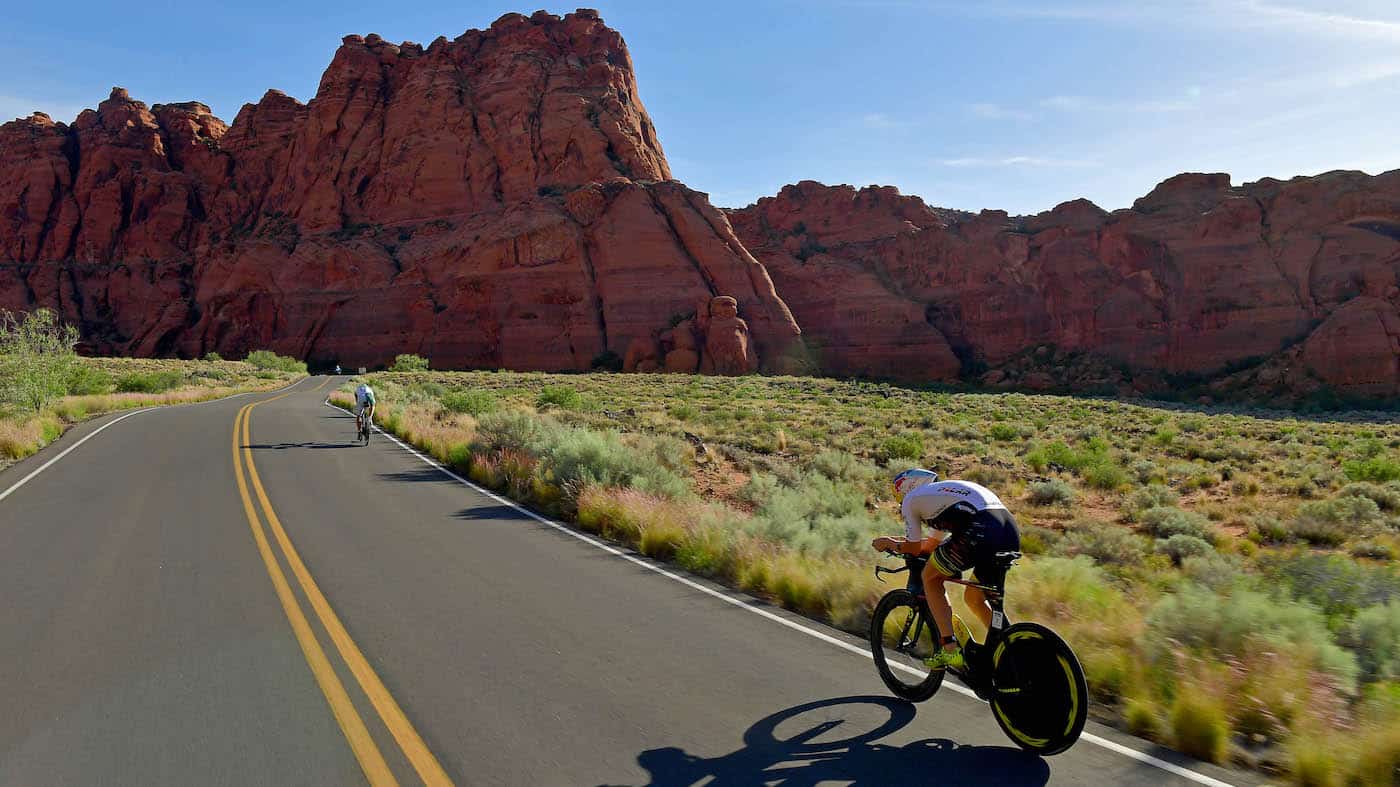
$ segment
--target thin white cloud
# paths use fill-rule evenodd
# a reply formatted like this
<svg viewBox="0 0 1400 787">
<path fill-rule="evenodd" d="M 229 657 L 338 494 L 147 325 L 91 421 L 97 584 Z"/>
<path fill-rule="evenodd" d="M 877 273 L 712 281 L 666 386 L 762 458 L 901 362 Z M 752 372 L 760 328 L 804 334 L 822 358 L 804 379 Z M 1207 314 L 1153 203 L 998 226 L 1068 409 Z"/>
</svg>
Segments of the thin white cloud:
<svg viewBox="0 0 1400 787">
<path fill-rule="evenodd" d="M 1400 21 L 1365 17 L 1251 0 L 1240 0 L 1233 4 L 1244 12 L 1249 22 L 1284 27 L 1290 30 L 1307 35 L 1326 35 L 1343 38 L 1376 40 L 1400 43 Z"/>
<path fill-rule="evenodd" d="M 49 100 L 0 95 L 0 123 L 16 119 L 29 117 L 33 112 L 38 111 L 46 113 L 56 122 L 72 123 L 83 107 Z"/>
<path fill-rule="evenodd" d="M 1193 87 L 1188 91 L 1186 99 L 1163 99 L 1125 102 L 1113 101 L 1075 95 L 1058 95 L 1047 97 L 1039 102 L 1040 106 L 1049 109 L 1070 112 L 1141 112 L 1160 113 L 1185 111 L 1195 108 L 1201 93 L 1200 88 Z"/>
<path fill-rule="evenodd" d="M 865 114 L 861 119 L 862 124 L 867 128 L 881 130 L 889 130 L 903 128 L 907 127 L 911 125 L 910 121 L 900 120 L 892 117 L 884 113 L 877 112 Z"/>
<path fill-rule="evenodd" d="M 1097 163 L 1088 160 L 1055 158 L 1051 157 L 1017 155 L 1005 157 L 965 157 L 941 159 L 936 162 L 939 166 L 959 168 L 998 168 L 1017 167 L 1040 168 L 1074 168 L 1097 167 Z"/>
<path fill-rule="evenodd" d="M 1032 118 L 1032 114 L 1026 111 L 1002 106 L 994 103 L 974 103 L 969 106 L 969 111 L 975 116 L 986 119 L 1003 120 L 1028 120 Z"/>
</svg>

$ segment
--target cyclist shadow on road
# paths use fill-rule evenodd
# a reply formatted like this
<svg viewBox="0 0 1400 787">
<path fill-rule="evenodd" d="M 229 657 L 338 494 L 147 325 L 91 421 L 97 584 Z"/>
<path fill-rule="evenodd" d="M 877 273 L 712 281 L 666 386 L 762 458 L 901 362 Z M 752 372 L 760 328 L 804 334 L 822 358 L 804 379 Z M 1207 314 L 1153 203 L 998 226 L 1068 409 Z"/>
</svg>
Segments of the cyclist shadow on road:
<svg viewBox="0 0 1400 787">
<path fill-rule="evenodd" d="M 353 442 L 340 443 L 322 442 L 290 442 L 255 444 L 248 444 L 241 447 L 256 450 L 277 450 L 300 449 L 335 449 L 356 446 Z"/>
<path fill-rule="evenodd" d="M 648 787 L 684 787 L 701 783 L 714 787 L 761 784 L 801 787 L 832 781 L 860 785 L 902 783 L 1044 785 L 1050 777 L 1045 760 L 1012 747 L 962 745 L 947 739 L 924 739 L 900 745 L 881 744 L 881 740 L 910 724 L 915 715 L 915 706 L 888 697 L 855 696 L 816 701 L 779 711 L 755 723 L 744 733 L 744 748 L 716 758 L 700 758 L 674 746 L 643 751 L 636 760 L 651 776 Z M 852 723 L 864 729 L 872 726 L 869 717 L 888 716 L 872 728 L 849 736 L 843 728 Z"/>
</svg>

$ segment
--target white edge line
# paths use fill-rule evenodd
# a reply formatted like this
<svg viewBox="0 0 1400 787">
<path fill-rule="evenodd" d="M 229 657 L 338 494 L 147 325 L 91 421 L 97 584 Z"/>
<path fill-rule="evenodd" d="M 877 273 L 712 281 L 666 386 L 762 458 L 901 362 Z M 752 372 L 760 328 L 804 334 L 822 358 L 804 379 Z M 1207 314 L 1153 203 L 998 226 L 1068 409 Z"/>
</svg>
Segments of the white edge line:
<svg viewBox="0 0 1400 787">
<path fill-rule="evenodd" d="M 213 403 L 256 393 L 276 393 L 301 383 L 304 380 L 298 380 L 282 388 L 266 392 L 250 391 L 209 400 L 173 405 L 160 405 L 133 410 L 110 420 L 98 427 L 58 454 L 23 477 L 0 494 L 0 502 L 71 452 L 109 427 L 127 418 L 143 413 L 165 408 Z"/>
<path fill-rule="evenodd" d="M 515 510 L 536 521 L 637 565 L 732 605 L 868 659 L 874 658 L 866 649 L 857 647 L 848 642 L 770 612 L 676 574 L 567 526 L 542 516 L 464 478 L 430 457 L 423 454 L 374 424 L 374 429 L 404 450 L 465 486 Z M 1080 738 L 1129 758 L 1210 787 L 1234 787 L 1234 785 L 1169 762 L 1089 732 L 1083 732 Z M 943 685 L 963 695 L 977 699 L 972 689 L 946 680 Z M 915 676 L 923 674 L 905 665 L 894 662 L 893 666 Z M 322 404 L 345 413 L 343 408 L 330 404 L 328 394 Z"/>
</svg>

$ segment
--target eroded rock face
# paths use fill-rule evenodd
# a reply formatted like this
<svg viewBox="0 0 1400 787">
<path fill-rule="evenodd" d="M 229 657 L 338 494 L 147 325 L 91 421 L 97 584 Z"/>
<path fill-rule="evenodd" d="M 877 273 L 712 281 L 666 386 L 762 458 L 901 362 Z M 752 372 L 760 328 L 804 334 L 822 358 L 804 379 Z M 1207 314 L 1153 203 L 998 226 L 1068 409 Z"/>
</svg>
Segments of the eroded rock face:
<svg viewBox="0 0 1400 787">
<path fill-rule="evenodd" d="M 705 335 L 704 351 L 701 356 L 701 371 L 708 374 L 731 375 L 751 374 L 759 368 L 759 358 L 753 346 L 747 322 L 739 317 L 738 300 L 729 296 L 717 296 L 702 306 L 701 328 Z"/>
<path fill-rule="evenodd" d="M 586 369 L 602 352 L 619 352 L 721 290 L 742 303 L 754 345 L 777 356 L 798 339 L 799 330 L 764 269 L 736 239 L 726 218 L 701 195 L 674 181 L 638 93 L 626 45 L 593 11 L 505 15 L 487 30 L 471 30 L 451 41 L 392 44 L 375 35 L 346 37 L 308 105 L 272 90 L 226 126 L 196 102 L 148 107 L 120 90 L 68 126 L 41 115 L 0 126 L 0 308 L 52 306 L 81 327 L 93 352 L 195 355 L 214 349 L 235 356 L 255 347 L 352 365 L 376 365 L 403 351 L 425 354 L 441 367 L 500 366 L 529 369 Z"/>
<path fill-rule="evenodd" d="M 804 182 L 729 215 L 741 239 L 763 261 L 825 368 L 896 376 L 916 363 L 924 379 L 955 374 L 958 362 L 996 367 L 1042 344 L 1104 358 L 1143 372 L 1211 376 L 1307 342 L 1307 368 L 1321 384 L 1372 396 L 1399 396 L 1393 328 L 1400 274 L 1400 175 L 1399 171 L 1373 177 L 1350 171 L 1233 187 L 1226 175 L 1184 174 L 1165 181 L 1130 209 L 1108 213 L 1081 199 L 1032 217 L 1014 218 L 996 210 L 973 214 L 939 210 L 886 189 L 861 189 Z M 1299 379 L 1298 391 L 1314 385 Z"/>
</svg>

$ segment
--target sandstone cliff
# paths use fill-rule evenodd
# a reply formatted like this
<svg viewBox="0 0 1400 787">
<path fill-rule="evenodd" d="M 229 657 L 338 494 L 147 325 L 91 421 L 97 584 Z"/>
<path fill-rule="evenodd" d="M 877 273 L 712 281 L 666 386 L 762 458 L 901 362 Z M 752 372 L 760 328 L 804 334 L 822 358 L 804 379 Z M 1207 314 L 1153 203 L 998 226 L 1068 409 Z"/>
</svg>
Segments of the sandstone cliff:
<svg viewBox="0 0 1400 787">
<path fill-rule="evenodd" d="M 260 346 L 311 359 L 373 365 L 402 352 L 420 352 L 442 365 L 585 370 L 600 354 L 623 352 L 631 340 L 656 335 L 715 295 L 735 297 L 766 369 L 780 365 L 796 340 L 798 329 L 767 275 L 704 196 L 673 180 L 640 98 L 624 40 L 590 10 L 564 16 L 507 14 L 490 27 L 428 44 L 391 44 L 375 35 L 346 37 L 308 105 L 272 90 L 227 126 L 199 103 L 146 106 L 119 89 L 68 127 L 41 114 L 0 126 L 0 307 L 54 306 L 81 327 L 92 352 L 195 355 L 212 349 L 233 355 Z"/>
<path fill-rule="evenodd" d="M 1234 188 L 1226 175 L 1185 174 L 1167 180 L 1129 209 L 1108 213 L 1081 199 L 1029 218 L 989 210 L 976 215 L 937 210 L 888 188 L 857 189 L 803 182 L 745 209 L 728 212 L 739 236 L 765 265 L 825 367 L 916 377 L 1011 365 L 987 380 L 998 384 L 1123 386 L 1137 369 L 1140 388 L 1161 390 L 1168 376 L 1213 378 L 1273 357 L 1280 359 L 1260 380 L 1247 374 L 1231 378 L 1239 388 L 1264 387 L 1257 393 L 1305 392 L 1325 384 L 1345 393 L 1375 398 L 1400 394 L 1400 175 L 1400 171 L 1374 177 L 1351 171 L 1283 181 L 1265 180 Z M 1083 353 L 1127 368 L 1128 375 L 1100 364 L 1092 379 L 1017 378 L 1015 361 L 1041 345 L 1055 348 L 1046 365 Z"/>
</svg>

